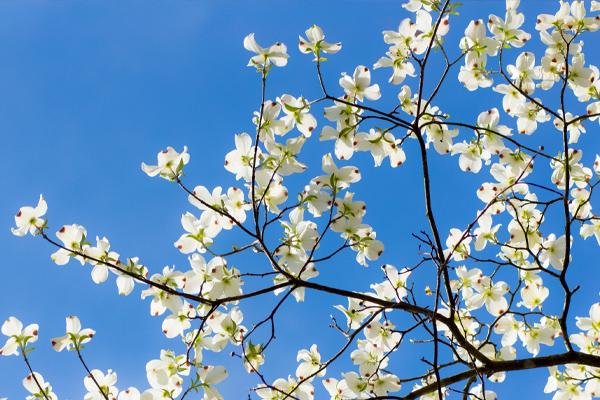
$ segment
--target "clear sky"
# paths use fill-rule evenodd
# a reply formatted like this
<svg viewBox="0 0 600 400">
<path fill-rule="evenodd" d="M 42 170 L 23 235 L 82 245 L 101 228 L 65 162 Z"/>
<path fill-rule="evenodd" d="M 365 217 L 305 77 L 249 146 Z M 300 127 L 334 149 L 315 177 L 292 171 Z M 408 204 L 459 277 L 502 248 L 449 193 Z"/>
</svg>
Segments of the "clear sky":
<svg viewBox="0 0 600 400">
<path fill-rule="evenodd" d="M 59 268 L 50 261 L 51 246 L 35 238 L 18 239 L 10 234 L 14 213 L 21 205 L 34 204 L 42 192 L 50 205 L 48 216 L 52 232 L 65 223 L 81 223 L 91 236 L 108 236 L 114 249 L 125 257 L 138 256 L 155 273 L 167 264 L 187 269 L 187 260 L 171 244 L 181 235 L 180 214 L 192 209 L 182 191 L 162 180 L 150 179 L 140 171 L 140 161 L 154 161 L 157 152 L 166 146 L 188 146 L 192 156 L 186 178 L 190 185 L 229 186 L 236 182 L 222 167 L 224 156 L 233 146 L 233 134 L 254 129 L 250 117 L 260 104 L 258 75 L 246 65 L 250 54 L 242 48 L 242 38 L 254 31 L 260 44 L 285 41 L 291 54 L 288 68 L 273 70 L 268 89 L 268 99 L 287 93 L 312 99 L 320 95 L 311 58 L 297 52 L 297 37 L 314 22 L 323 27 L 329 40 L 343 42 L 345 48 L 326 65 L 325 76 L 335 94 L 340 71 L 351 72 L 357 64 L 372 65 L 386 50 L 380 31 L 397 28 L 400 20 L 408 16 L 400 1 L 376 0 L 243 1 L 140 0 L 38 1 L 23 0 L 0 2 L 0 135 L 5 162 L 0 200 L 0 242 L 3 283 L 0 293 L 0 320 L 14 315 L 26 323 L 40 322 L 40 340 L 31 358 L 35 369 L 43 373 L 63 399 L 82 399 L 84 372 L 73 353 L 55 353 L 48 344 L 51 337 L 63 335 L 65 315 L 77 314 L 85 326 L 97 329 L 97 337 L 84 353 L 93 368 L 117 370 L 120 389 L 131 385 L 146 388 L 145 363 L 176 342 L 164 340 L 160 328 L 161 320 L 149 317 L 149 302 L 139 300 L 139 289 L 127 298 L 117 296 L 113 279 L 100 287 L 91 281 L 88 269 L 73 263 Z M 380 263 L 408 266 L 418 260 L 417 244 L 410 234 L 427 228 L 422 201 L 422 184 L 414 142 L 406 148 L 408 163 L 400 169 L 373 169 L 371 156 L 362 152 L 348 163 L 363 168 L 363 181 L 355 187 L 356 197 L 368 203 L 367 223 L 373 225 L 387 247 L 382 259 L 366 270 L 355 263 L 350 253 L 322 269 L 322 281 L 367 291 L 366 282 L 381 279 Z M 309 294 L 305 304 L 288 303 L 279 320 L 278 343 L 269 356 L 265 371 L 270 379 L 294 373 L 296 350 L 317 343 L 324 353 L 332 354 L 344 340 L 329 325 L 333 304 L 346 304 L 344 299 Z M 473 193 L 485 177 L 460 173 L 456 158 L 442 158 L 431 152 L 435 205 L 442 231 L 469 223 L 480 204 Z M 501 97 L 487 90 L 469 94 L 456 81 L 456 71 L 436 104 L 458 118 L 475 121 L 477 113 L 499 104 Z M 508 384 L 495 387 L 506 398 L 541 398 L 547 371 L 509 374 Z M 462 16 L 451 20 L 449 43 L 456 43 L 471 18 L 503 13 L 504 1 L 463 0 Z M 16 399 L 24 396 L 21 380 L 27 373 L 21 358 L 0 358 L 0 395 Z M 245 399 L 246 388 L 255 383 L 229 355 L 229 349 L 211 360 L 228 366 L 232 377 L 221 389 L 227 399 Z M 417 359 L 430 355 L 429 347 L 403 346 L 390 369 L 405 377 L 421 373 L 424 367 Z M 590 241 L 578 246 L 572 282 L 597 274 L 598 248 Z M 314 135 L 302 159 L 311 166 L 304 179 L 320 174 L 319 160 L 324 151 L 332 151 L 333 142 L 319 143 Z M 397 89 L 386 84 L 390 70 L 380 70 L 372 75 L 383 86 L 382 108 L 394 107 Z M 531 23 L 540 6 L 553 13 L 557 1 L 527 0 L 521 8 L 529 18 L 528 29 L 534 34 Z M 582 315 L 597 298 L 597 287 L 583 286 L 574 305 Z M 590 125 L 582 145 L 589 158 L 600 149 L 596 125 Z M 551 154 L 559 151 L 559 136 L 550 123 L 539 132 Z M 249 321 L 262 317 L 272 298 L 254 302 L 244 310 Z M 258 259 L 231 260 L 241 270 L 259 270 Z M 598 47 L 589 42 L 586 61 L 598 62 Z M 338 377 L 342 368 L 332 368 L 330 375 Z M 298 179 L 289 191 L 301 190 Z M 514 126 L 515 122 L 504 116 L 502 122 Z M 318 381 L 318 399 L 324 394 Z M 349 367 L 348 355 L 340 365 Z"/>
</svg>

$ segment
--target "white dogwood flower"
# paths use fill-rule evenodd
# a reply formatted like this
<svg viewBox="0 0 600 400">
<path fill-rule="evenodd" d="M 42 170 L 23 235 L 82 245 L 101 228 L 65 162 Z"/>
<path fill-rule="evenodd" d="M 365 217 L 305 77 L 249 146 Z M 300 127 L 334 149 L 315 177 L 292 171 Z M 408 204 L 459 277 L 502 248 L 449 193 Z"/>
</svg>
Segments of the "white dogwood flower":
<svg viewBox="0 0 600 400">
<path fill-rule="evenodd" d="M 7 356 L 14 355 L 18 355 L 18 349 L 24 350 L 30 343 L 35 343 L 38 339 L 39 326 L 36 324 L 31 324 L 23 328 L 22 322 L 16 318 L 11 316 L 2 324 L 1 330 L 2 334 L 8 337 L 8 339 L 0 350 L 0 355 Z"/>
<path fill-rule="evenodd" d="M 25 398 L 28 400 L 34 400 L 43 399 L 54 400 L 58 400 L 57 395 L 53 392 L 53 388 L 49 383 L 45 381 L 42 375 L 36 372 L 28 374 L 22 381 L 23 387 L 31 394 Z"/>
<path fill-rule="evenodd" d="M 363 101 L 365 97 L 369 100 L 378 100 L 381 96 L 380 89 L 378 84 L 371 85 L 371 76 L 370 71 L 367 67 L 360 65 L 356 67 L 352 77 L 346 74 L 343 74 L 339 81 L 340 86 L 342 87 L 347 95 L 360 101 Z"/>
<path fill-rule="evenodd" d="M 80 348 L 81 344 L 89 343 L 96 333 L 94 330 L 88 328 L 82 329 L 80 321 L 77 316 L 68 316 L 66 319 L 66 335 L 54 338 L 50 341 L 55 351 L 59 352 L 65 349 L 72 350 L 75 348 Z"/>
<path fill-rule="evenodd" d="M 91 370 L 89 375 L 84 378 L 84 386 L 88 392 L 84 396 L 84 400 L 105 400 L 107 397 L 111 400 L 116 400 L 118 394 L 118 390 L 115 385 L 117 381 L 117 374 L 110 369 L 105 373 L 97 369 Z"/>
<path fill-rule="evenodd" d="M 317 25 L 313 25 L 305 31 L 306 37 L 307 38 L 299 37 L 299 49 L 303 54 L 313 53 L 315 56 L 314 61 L 321 61 L 325 60 L 321 55 L 321 53 L 334 54 L 341 50 L 342 46 L 340 42 L 336 43 L 330 43 L 325 41 L 325 36 L 321 28 Z"/>
<path fill-rule="evenodd" d="M 11 228 L 12 233 L 17 236 L 25 236 L 28 232 L 32 235 L 34 235 L 46 224 L 46 220 L 42 218 L 47 212 L 47 204 L 41 193 L 37 205 L 38 206 L 34 207 L 29 206 L 21 207 L 15 216 L 15 222 L 16 228 Z"/>
<path fill-rule="evenodd" d="M 244 39 L 243 44 L 245 49 L 256 54 L 249 61 L 248 66 L 254 67 L 259 71 L 268 71 L 272 64 L 278 67 L 282 67 L 286 65 L 288 61 L 287 47 L 282 43 L 278 42 L 266 48 L 260 46 L 255 39 L 255 34 L 250 32 Z"/>
<path fill-rule="evenodd" d="M 158 153 L 157 160 L 158 161 L 157 165 L 148 165 L 142 162 L 141 167 L 144 172 L 150 177 L 154 177 L 158 175 L 165 179 L 172 181 L 176 179 L 181 175 L 183 167 L 189 162 L 190 156 L 187 152 L 187 146 L 184 146 L 183 150 L 180 154 L 170 146 Z"/>
</svg>

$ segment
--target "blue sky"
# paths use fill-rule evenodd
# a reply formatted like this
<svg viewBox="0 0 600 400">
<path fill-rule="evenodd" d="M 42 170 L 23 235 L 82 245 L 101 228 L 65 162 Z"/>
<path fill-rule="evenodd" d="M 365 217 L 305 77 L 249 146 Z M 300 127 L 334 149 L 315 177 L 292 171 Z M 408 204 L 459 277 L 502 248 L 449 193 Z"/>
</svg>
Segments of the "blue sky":
<svg viewBox="0 0 600 400">
<path fill-rule="evenodd" d="M 74 263 L 58 268 L 48 258 L 53 249 L 40 240 L 15 238 L 10 233 L 14 212 L 22 205 L 34 203 L 42 192 L 48 201 L 50 225 L 53 231 L 65 223 L 81 223 L 91 236 L 108 236 L 114 249 L 124 257 L 138 256 L 155 272 L 170 264 L 185 270 L 188 261 L 171 244 L 181 235 L 180 214 L 192 209 L 182 191 L 162 180 L 150 179 L 140 171 L 140 161 L 154 161 L 156 152 L 168 145 L 179 149 L 187 144 L 192 156 L 186 178 L 190 185 L 229 186 L 236 182 L 222 167 L 224 155 L 233 147 L 233 134 L 254 129 L 250 119 L 260 102 L 258 75 L 246 65 L 249 55 L 242 47 L 242 38 L 253 31 L 261 45 L 283 40 L 292 54 L 287 68 L 274 70 L 269 79 L 268 99 L 287 93 L 312 99 L 321 95 L 310 58 L 297 52 L 297 36 L 313 23 L 323 27 L 329 39 L 343 41 L 344 49 L 325 66 L 325 76 L 331 90 L 338 94 L 337 79 L 341 71 L 351 72 L 357 64 L 372 65 L 386 49 L 380 31 L 395 28 L 408 14 L 397 1 L 288 1 L 227 1 L 37 1 L 1 2 L 0 8 L 0 128 L 6 169 L 1 179 L 4 194 L 0 198 L 0 243 L 4 283 L 0 296 L 0 320 L 13 314 L 26 323 L 40 322 L 40 341 L 31 357 L 33 365 L 49 379 L 62 399 L 82 398 L 84 372 L 73 354 L 52 352 L 48 340 L 63 333 L 65 316 L 73 314 L 99 333 L 84 354 L 92 367 L 103 369 L 112 368 L 119 373 L 119 387 L 146 387 L 145 362 L 157 357 L 160 347 L 173 347 L 160 333 L 161 320 L 149 317 L 149 302 L 139 300 L 139 291 L 126 298 L 117 296 L 114 281 L 98 286 L 91 281 L 88 269 Z M 426 228 L 416 148 L 411 142 L 406 150 L 408 161 L 401 169 L 373 169 L 371 156 L 362 152 L 348 163 L 363 168 L 363 180 L 352 189 L 368 206 L 366 221 L 374 227 L 387 246 L 383 258 L 366 270 L 353 262 L 353 254 L 342 255 L 336 262 L 321 268 L 322 281 L 358 290 L 368 290 L 365 282 L 381 279 L 378 266 L 385 262 L 401 267 L 418 261 L 417 244 L 409 235 Z M 279 338 L 265 370 L 270 379 L 294 373 L 296 350 L 317 342 L 324 353 L 333 353 L 342 342 L 340 335 L 328 327 L 333 304 L 346 304 L 344 299 L 309 294 L 304 304 L 288 303 L 279 319 Z M 480 205 L 473 193 L 486 176 L 460 174 L 456 158 L 441 158 L 431 152 L 435 205 L 442 231 L 468 223 Z M 478 113 L 500 103 L 500 97 L 488 90 L 469 94 L 458 85 L 454 75 L 436 103 L 458 119 L 474 121 Z M 516 395 L 542 398 L 545 370 L 509 375 L 509 384 L 497 389 L 506 399 Z M 471 18 L 503 13 L 504 1 L 466 1 L 460 17 L 453 20 L 449 43 L 455 43 Z M 27 374 L 21 358 L 0 358 L 0 397 L 23 398 L 20 380 Z M 247 387 L 256 384 L 225 351 L 212 360 L 229 365 L 232 378 L 221 388 L 227 399 L 244 398 Z M 417 374 L 424 368 L 417 358 L 431 355 L 428 347 L 404 346 L 391 368 L 404 376 Z M 598 248 L 590 241 L 577 244 L 573 283 L 594 271 Z M 320 143 L 314 135 L 302 159 L 311 166 L 304 180 L 319 174 L 320 155 L 332 149 L 332 143 Z M 373 73 L 383 90 L 382 108 L 394 107 L 397 89 L 385 84 L 389 70 Z M 597 300 L 597 288 L 584 286 L 576 299 L 575 308 L 586 315 L 587 305 Z M 549 123 L 537 134 L 552 154 L 559 148 L 559 135 Z M 268 297 L 243 308 L 249 321 L 262 317 L 274 299 Z M 598 149 L 600 142 L 591 124 L 582 145 L 589 158 Z M 531 20 L 542 4 L 552 12 L 555 2 L 528 0 L 522 9 Z M 260 259 L 237 258 L 230 261 L 242 270 L 261 269 Z M 587 61 L 597 62 L 598 50 L 587 46 Z M 290 192 L 301 190 L 301 180 L 291 180 Z M 337 377 L 342 369 L 332 368 L 331 375 Z M 503 116 L 503 122 L 514 127 L 514 122 Z M 340 365 L 348 367 L 348 356 Z"/>
</svg>

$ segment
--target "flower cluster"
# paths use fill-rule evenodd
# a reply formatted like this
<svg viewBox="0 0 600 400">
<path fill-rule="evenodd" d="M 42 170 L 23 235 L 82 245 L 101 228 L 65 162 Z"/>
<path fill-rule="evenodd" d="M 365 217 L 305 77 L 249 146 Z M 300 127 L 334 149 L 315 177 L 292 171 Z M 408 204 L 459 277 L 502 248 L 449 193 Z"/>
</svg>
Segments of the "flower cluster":
<svg viewBox="0 0 600 400">
<path fill-rule="evenodd" d="M 584 1 L 560 1 L 557 13 L 537 15 L 535 28 L 544 47 L 541 57 L 527 47 L 533 36 L 527 31 L 519 0 L 506 0 L 503 18 L 493 14 L 467 23 L 453 59 L 446 41 L 459 4 L 440 0 L 411 0 L 402 6 L 411 16 L 402 20 L 397 31 L 384 30 L 385 53 L 371 68 L 392 68 L 388 89 L 397 91 L 391 112 L 374 108 L 385 94 L 370 67 L 362 64 L 340 76 L 336 95 L 326 87 L 321 69 L 328 57 L 342 51 L 341 43 L 326 42 L 322 28 L 312 24 L 299 39 L 299 52 L 312 55 L 323 97 L 314 99 L 287 93 L 271 96 L 265 87 L 273 67 L 286 67 L 290 55 L 282 42 L 263 48 L 250 33 L 242 45 L 253 54 L 248 64 L 259 72 L 263 97 L 248 123 L 254 131 L 235 134 L 233 148 L 225 154 L 224 168 L 235 177 L 236 186 L 188 187 L 182 178 L 191 158 L 185 146 L 180 153 L 170 147 L 158 153 L 156 165 L 141 164 L 148 177 L 159 176 L 183 188 L 193 209 L 181 215 L 182 232 L 173 246 L 188 259 L 189 267 L 166 266 L 154 274 L 135 257 L 123 258 L 102 235 L 90 241 L 86 228 L 77 224 L 64 225 L 50 238 L 43 195 L 35 207 L 21 207 L 15 218 L 14 236 L 40 236 L 58 249 L 50 257 L 59 266 L 73 259 L 90 267 L 92 280 L 99 285 L 115 274 L 119 295 L 131 295 L 137 283 L 147 285 L 139 296 L 150 301 L 150 315 L 161 318 L 161 333 L 183 350 L 161 350 L 159 357 L 146 363 L 147 389 L 118 389 L 114 370 L 88 369 L 81 352 L 95 336 L 95 330 L 83 328 L 75 315 L 66 318 L 66 334 L 50 341 L 55 351 L 76 351 L 88 373 L 84 378 L 85 400 L 172 400 L 200 390 L 206 400 L 223 399 L 216 386 L 229 376 L 224 366 L 212 364 L 211 354 L 231 349 L 246 371 L 261 379 L 252 392 L 262 400 L 315 399 L 320 388 L 335 400 L 387 398 L 410 382 L 409 398 L 442 400 L 458 390 L 446 383 L 469 379 L 460 396 L 471 399 L 497 399 L 496 393 L 486 384 L 505 382 L 509 370 L 551 366 L 545 391 L 556 399 L 600 398 L 600 303 L 592 304 L 588 317 L 573 318 L 569 308 L 578 289 L 570 284 L 576 237 L 595 238 L 600 246 L 600 218 L 593 213 L 592 199 L 600 178 L 600 158 L 582 144 L 592 135 L 587 124 L 600 119 L 600 70 L 585 59 L 583 36 L 600 29 L 600 15 L 588 16 Z M 365 202 L 358 199 L 365 173 L 359 169 L 361 152 L 379 168 L 387 158 L 392 169 L 407 163 L 406 153 L 413 147 L 423 177 L 425 218 L 429 228 L 413 235 L 419 243 L 420 261 L 414 266 L 382 264 L 383 280 L 349 289 L 328 285 L 323 272 L 340 253 L 349 252 L 357 263 L 365 267 L 382 258 L 385 245 L 367 219 Z M 346 341 L 339 351 L 326 358 L 316 343 L 297 352 L 295 372 L 270 380 L 263 370 L 276 335 L 276 317 L 287 300 L 305 301 L 311 290 L 343 297 L 343 304 L 335 305 L 330 324 Z M 443 223 L 435 217 L 430 158 L 446 156 L 455 168 L 468 173 L 464 181 L 485 176 L 468 190 L 452 193 L 458 197 L 472 196 L 480 205 L 469 221 L 459 221 L 453 213 Z M 473 122 L 455 120 L 438 94 L 453 67 L 461 63 L 455 79 L 470 92 L 490 87 L 502 106 L 474 109 Z M 26 326 L 12 316 L 1 327 L 8 338 L 0 354 L 28 356 L 38 337 L 38 325 Z M 423 357 L 427 370 L 406 380 L 395 369 L 406 344 L 433 343 L 434 360 Z M 256 323 L 244 315 L 244 299 L 269 296 L 276 303 L 265 318 Z M 32 398 L 56 399 L 50 384 L 36 371 L 22 381 Z M 444 66 L 436 85 L 426 84 L 427 62 L 437 54 Z M 304 149 L 330 146 L 315 158 L 322 172 L 306 177 L 311 159 L 303 154 Z M 236 240 L 243 236 L 246 244 L 222 250 L 225 234 Z M 562 307 L 549 300 L 551 292 L 563 294 Z M 347 370 L 340 371 L 334 363 L 345 356 L 349 361 Z M 389 224 L 407 209 L 396 203 Z M 591 2 L 590 13 L 600 11 L 600 3 Z M 536 142 L 547 126 L 552 135 Z M 456 199 L 449 197 L 442 204 L 449 208 Z M 257 256 L 266 268 L 254 268 Z M 325 125 L 318 125 L 317 116 L 323 113 Z M 453 376 L 455 365 L 464 369 Z"/>
</svg>

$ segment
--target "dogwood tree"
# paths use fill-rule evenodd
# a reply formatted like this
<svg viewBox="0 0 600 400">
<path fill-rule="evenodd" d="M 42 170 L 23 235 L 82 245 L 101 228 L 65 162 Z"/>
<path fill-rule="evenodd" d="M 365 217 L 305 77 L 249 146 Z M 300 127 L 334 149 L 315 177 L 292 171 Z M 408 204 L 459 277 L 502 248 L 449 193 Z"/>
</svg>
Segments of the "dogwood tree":
<svg viewBox="0 0 600 400">
<path fill-rule="evenodd" d="M 584 144 L 600 117 L 600 70 L 585 61 L 584 38 L 594 45 L 592 33 L 600 29 L 600 3 L 579 1 L 543 3 L 549 9 L 526 18 L 535 20 L 535 32 L 526 32 L 518 0 L 506 0 L 505 15 L 491 15 L 470 21 L 461 19 L 459 3 L 446 0 L 411 0 L 402 6 L 411 14 L 396 29 L 382 32 L 388 51 L 377 60 L 366 60 L 331 83 L 326 78 L 327 59 L 344 49 L 338 38 L 326 38 L 321 26 L 309 26 L 297 42 L 299 52 L 307 55 L 323 95 L 312 100 L 296 94 L 270 93 L 268 80 L 288 64 L 289 48 L 282 42 L 263 47 L 251 32 L 242 43 L 251 54 L 248 66 L 255 70 L 261 97 L 253 118 L 254 131 L 232 135 L 232 149 L 224 149 L 224 168 L 232 174 L 231 181 L 215 188 L 186 180 L 185 172 L 193 166 L 188 148 L 160 150 L 156 161 L 140 164 L 143 172 L 180 188 L 189 201 L 189 210 L 181 218 L 182 234 L 172 242 L 189 260 L 188 267 L 147 266 L 141 257 L 114 252 L 108 240 L 80 225 L 53 221 L 44 197 L 16 212 L 14 235 L 32 236 L 55 247 L 50 259 L 59 266 L 75 261 L 90 268 L 91 278 L 97 285 L 114 281 L 119 295 L 137 295 L 150 301 L 150 315 L 162 321 L 162 333 L 173 342 L 169 349 L 159 349 L 145 367 L 148 384 L 144 387 L 121 387 L 115 371 L 95 369 L 85 361 L 84 348 L 92 347 L 95 333 L 75 316 L 66 318 L 66 329 L 48 343 L 55 351 L 72 351 L 85 369 L 85 400 L 222 399 L 218 388 L 228 384 L 228 366 L 215 363 L 214 353 L 229 351 L 259 383 L 247 388 L 250 398 L 274 400 L 289 399 L 496 399 L 508 372 L 530 369 L 547 369 L 548 381 L 539 388 L 559 400 L 600 398 L 600 303 L 588 298 L 589 315 L 574 315 L 571 309 L 581 285 L 597 285 L 597 278 L 575 283 L 570 278 L 577 240 L 600 241 L 600 218 L 593 213 L 592 197 L 600 177 L 600 156 Z M 364 200 L 351 187 L 363 177 L 351 158 L 368 157 L 369 152 L 376 168 L 402 168 L 405 163 L 418 164 L 422 177 L 422 210 L 428 222 L 427 230 L 414 229 L 421 261 L 411 266 L 399 258 L 394 265 L 379 263 L 385 248 L 369 221 Z M 263 372 L 270 358 L 283 303 L 299 302 L 320 292 L 335 296 L 338 305 L 322 311 L 331 314 L 331 326 L 339 331 L 339 348 L 321 347 L 317 336 L 309 348 L 297 348 L 297 367 L 273 377 Z M 462 193 L 480 200 L 469 221 L 443 230 L 436 219 L 445 203 L 432 197 L 431 158 L 450 157 L 465 174 L 474 174 L 481 182 L 475 193 Z M 22 357 L 25 364 L 23 384 L 29 399 L 56 399 L 58 390 L 45 380 L 32 352 L 40 328 L 35 323 L 25 326 L 16 316 L 7 316 L 1 331 L 7 338 L 0 355 Z M 447 82 L 458 79 L 466 91 L 494 91 L 499 107 L 483 110 L 472 104 L 472 119 L 457 120 L 443 110 L 439 94 Z M 338 256 L 352 252 L 358 268 L 381 266 L 380 278 L 363 291 L 319 281 L 320 268 L 334 268 Z M 408 376 L 398 371 L 398 357 L 407 346 L 426 346 L 421 369 Z M 302 151 L 307 141 L 326 141 L 330 150 L 321 155 L 321 172 L 306 168 Z M 377 106 L 383 90 L 372 78 L 371 67 L 389 72 L 387 90 L 398 97 L 393 110 Z M 275 302 L 258 321 L 244 318 L 245 306 L 250 299 L 265 297 Z M 451 27 L 465 33 L 457 43 L 444 40 Z M 252 254 L 252 265 L 229 262 L 234 256 Z M 219 242 L 232 233 L 241 241 L 228 249 Z M 390 209 L 401 206 L 402 199 L 388 199 Z M 349 359 L 351 367 L 340 371 L 335 365 Z M 535 40 L 542 42 L 543 52 L 529 48 Z M 546 150 L 551 144 L 561 149 L 557 154 Z M 560 306 L 546 306 L 551 295 Z M 590 276 L 598 275 L 590 264 Z"/>
</svg>

